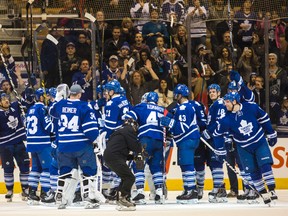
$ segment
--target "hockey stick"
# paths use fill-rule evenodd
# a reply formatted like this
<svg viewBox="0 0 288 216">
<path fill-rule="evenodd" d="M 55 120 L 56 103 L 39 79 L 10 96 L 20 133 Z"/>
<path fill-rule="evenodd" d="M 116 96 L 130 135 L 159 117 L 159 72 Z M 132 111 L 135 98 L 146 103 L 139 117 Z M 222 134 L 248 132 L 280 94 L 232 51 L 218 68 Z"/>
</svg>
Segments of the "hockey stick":
<svg viewBox="0 0 288 216">
<path fill-rule="evenodd" d="M 24 64 L 26 71 L 28 75 L 28 82 L 29 86 L 31 86 L 34 92 L 34 87 L 32 83 L 31 76 L 31 72 L 26 60 L 25 55 L 25 50 L 28 46 L 30 42 L 27 38 L 26 36 L 24 43 L 22 45 L 20 50 L 21 54 Z"/>
<path fill-rule="evenodd" d="M 46 23 L 42 23 L 42 24 L 38 26 L 34 33 L 34 42 L 35 50 L 37 58 L 39 72 L 40 78 L 40 84 L 43 89 L 44 93 L 44 103 L 47 107 L 48 104 L 46 91 L 45 84 L 44 74 L 42 70 L 40 55 L 37 39 L 38 35 L 39 32 L 43 30 L 43 29 L 47 27 Z"/>
<path fill-rule="evenodd" d="M 60 50 L 58 46 L 59 42 L 55 37 L 50 34 L 47 34 L 46 38 L 56 45 L 57 49 L 58 59 L 58 67 L 59 73 L 60 83 L 62 83 L 63 82 L 62 77 L 62 70 L 61 65 L 60 54 Z"/>
<path fill-rule="evenodd" d="M 6 61 L 2 52 L 2 51 L 1 49 L 0 54 L 1 58 L 7 74 L 10 84 L 13 90 L 13 94 L 14 93 L 18 103 L 21 113 L 21 117 L 23 118 L 22 120 L 26 119 L 25 118 L 25 113 L 23 107 L 21 103 L 21 100 L 19 95 L 17 91 L 16 90 L 14 83 L 7 65 Z M 25 125 L 23 121 L 23 125 L 25 128 Z"/>
<path fill-rule="evenodd" d="M 264 204 L 268 204 L 269 206 L 269 204 L 271 201 L 271 199 L 269 203 L 265 198 L 264 198 L 262 194 L 257 191 L 254 187 L 254 185 L 252 185 L 243 177 L 242 176 L 235 168 L 224 159 L 223 158 L 223 162 L 237 175 L 240 176 L 240 177 L 250 188 L 252 190 L 262 198 L 264 202 Z M 211 146 L 204 138 L 200 137 L 200 140 L 213 152 L 218 155 L 222 155 L 224 154 L 220 151 L 218 151 Z"/>
</svg>

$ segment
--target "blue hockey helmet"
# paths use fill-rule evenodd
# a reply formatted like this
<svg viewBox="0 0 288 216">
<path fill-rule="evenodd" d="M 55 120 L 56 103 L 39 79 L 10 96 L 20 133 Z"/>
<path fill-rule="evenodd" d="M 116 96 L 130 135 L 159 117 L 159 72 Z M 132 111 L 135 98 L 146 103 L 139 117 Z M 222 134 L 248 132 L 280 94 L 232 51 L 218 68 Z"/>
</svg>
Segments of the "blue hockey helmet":
<svg viewBox="0 0 288 216">
<path fill-rule="evenodd" d="M 150 92 L 146 92 L 146 94 L 145 92 L 143 96 L 142 94 L 141 100 L 142 104 L 144 102 L 147 102 L 147 97 L 149 93 Z"/>
<path fill-rule="evenodd" d="M 180 94 L 184 97 L 188 97 L 189 93 L 189 90 L 187 86 L 183 84 L 178 84 L 175 88 L 173 94 L 174 92 L 174 96 L 178 96 Z"/>
<path fill-rule="evenodd" d="M 230 100 L 228 101 L 233 102 L 235 99 L 237 103 L 240 103 L 240 96 L 238 92 L 230 92 L 226 94 L 223 98 L 225 100 Z"/>
<path fill-rule="evenodd" d="M 116 93 L 119 93 L 121 85 L 120 85 L 119 81 L 118 81 L 114 79 L 114 80 L 109 81 L 105 86 L 105 89 L 109 91 L 112 90 Z"/>
<path fill-rule="evenodd" d="M 35 91 L 35 96 L 36 100 L 39 100 L 42 95 L 43 97 L 45 92 L 43 88 L 40 88 Z"/>
<path fill-rule="evenodd" d="M 147 100 L 146 98 L 147 102 L 151 102 L 158 103 L 159 96 L 158 95 L 156 92 L 149 92 L 147 96 Z"/>
<path fill-rule="evenodd" d="M 232 91 L 236 91 L 234 90 L 238 91 L 238 85 L 234 80 L 232 81 L 228 84 L 228 90 Z"/>
<path fill-rule="evenodd" d="M 57 90 L 55 87 L 51 87 L 48 91 L 47 94 L 48 94 L 53 98 L 57 97 L 56 96 Z"/>
<path fill-rule="evenodd" d="M 215 89 L 217 92 L 221 92 L 221 89 L 219 85 L 217 84 L 212 84 L 208 86 L 208 93 L 211 89 Z"/>
<path fill-rule="evenodd" d="M 121 85 L 120 89 L 119 94 L 123 96 L 127 95 L 126 94 L 126 91 L 125 90 Z"/>
</svg>

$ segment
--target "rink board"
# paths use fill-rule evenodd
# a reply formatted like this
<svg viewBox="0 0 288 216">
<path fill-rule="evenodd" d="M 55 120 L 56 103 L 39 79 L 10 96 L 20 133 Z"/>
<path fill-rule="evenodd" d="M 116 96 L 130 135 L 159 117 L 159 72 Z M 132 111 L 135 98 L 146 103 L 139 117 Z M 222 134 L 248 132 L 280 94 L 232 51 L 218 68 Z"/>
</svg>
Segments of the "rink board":
<svg viewBox="0 0 288 216">
<path fill-rule="evenodd" d="M 273 170 L 276 181 L 276 185 L 277 189 L 288 189 L 288 138 L 279 138 L 276 146 L 270 149 L 273 155 L 274 161 Z M 182 190 L 182 186 L 181 173 L 179 166 L 177 164 L 177 148 L 174 148 L 171 163 L 170 170 L 167 176 L 167 186 L 169 190 Z M 212 189 L 212 179 L 210 170 L 206 166 L 205 183 L 205 190 L 209 190 Z M 20 192 L 20 185 L 18 176 L 19 172 L 18 168 L 16 168 L 14 173 L 15 177 L 15 185 L 14 189 L 15 193 Z M 1 169 L 0 174 L 0 193 L 6 193 L 6 190 L 3 177 L 3 169 Z M 226 167 L 224 168 L 225 176 L 225 182 L 228 189 L 230 188 L 227 173 Z"/>
</svg>

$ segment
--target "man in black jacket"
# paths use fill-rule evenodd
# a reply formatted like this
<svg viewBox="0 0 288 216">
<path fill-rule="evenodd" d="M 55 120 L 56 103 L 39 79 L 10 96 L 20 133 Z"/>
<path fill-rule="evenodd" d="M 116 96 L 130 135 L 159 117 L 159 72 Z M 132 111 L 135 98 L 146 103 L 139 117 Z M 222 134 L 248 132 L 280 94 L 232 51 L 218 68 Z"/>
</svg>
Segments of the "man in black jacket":
<svg viewBox="0 0 288 216">
<path fill-rule="evenodd" d="M 138 124 L 135 120 L 131 119 L 127 119 L 122 126 L 122 127 L 112 133 L 107 143 L 107 146 L 104 153 L 104 160 L 107 166 L 118 175 L 121 179 L 121 183 L 119 187 L 120 195 L 117 201 L 118 207 L 115 209 L 120 210 L 127 210 L 132 211 L 136 210 L 134 204 L 130 202 L 129 197 L 130 199 L 131 188 L 135 181 L 135 177 L 126 163 L 130 150 L 137 154 L 137 158 L 141 158 L 142 147 L 137 137 Z"/>
</svg>

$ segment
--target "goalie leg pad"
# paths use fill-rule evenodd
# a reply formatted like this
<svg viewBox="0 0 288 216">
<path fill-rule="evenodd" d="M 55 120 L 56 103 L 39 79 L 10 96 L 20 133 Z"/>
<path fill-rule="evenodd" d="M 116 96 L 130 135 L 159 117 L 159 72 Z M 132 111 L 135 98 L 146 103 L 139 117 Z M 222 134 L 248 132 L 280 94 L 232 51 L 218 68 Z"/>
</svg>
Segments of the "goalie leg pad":
<svg viewBox="0 0 288 216">
<path fill-rule="evenodd" d="M 57 186 L 56 198 L 56 202 L 61 205 L 66 205 L 64 206 L 71 204 L 73 200 L 75 191 L 77 187 L 78 181 L 78 170 L 76 169 L 71 169 L 73 170 L 69 173 L 59 176 Z"/>
<path fill-rule="evenodd" d="M 99 203 L 98 202 L 104 203 L 107 201 L 101 192 L 101 190 L 98 190 L 99 186 L 99 184 L 101 181 L 98 175 L 94 176 L 87 177 L 83 175 L 82 174 L 81 185 L 81 191 L 83 199 L 83 200 L 91 203 L 92 201 L 94 208 L 99 207 Z M 97 203 L 97 207 L 96 205 Z"/>
</svg>

